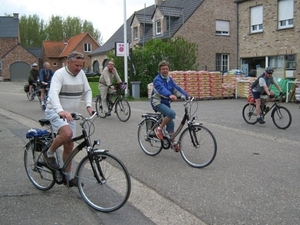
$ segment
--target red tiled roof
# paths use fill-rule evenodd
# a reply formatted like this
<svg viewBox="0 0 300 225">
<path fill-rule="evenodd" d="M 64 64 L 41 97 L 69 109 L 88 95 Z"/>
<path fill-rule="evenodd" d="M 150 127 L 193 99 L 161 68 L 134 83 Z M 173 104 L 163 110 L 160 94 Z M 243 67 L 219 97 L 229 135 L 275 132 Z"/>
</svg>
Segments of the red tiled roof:
<svg viewBox="0 0 300 225">
<path fill-rule="evenodd" d="M 44 53 L 48 58 L 52 58 L 53 57 L 57 58 L 59 56 L 66 46 L 66 44 L 62 42 L 48 41 L 43 41 Z"/>
<path fill-rule="evenodd" d="M 61 52 L 60 57 L 67 57 L 68 54 L 74 50 L 77 46 L 84 38 L 85 37 L 90 34 L 87 33 L 89 32 L 85 32 L 80 34 L 79 34 L 70 38 L 68 41 L 68 43 L 65 49 Z"/>
</svg>

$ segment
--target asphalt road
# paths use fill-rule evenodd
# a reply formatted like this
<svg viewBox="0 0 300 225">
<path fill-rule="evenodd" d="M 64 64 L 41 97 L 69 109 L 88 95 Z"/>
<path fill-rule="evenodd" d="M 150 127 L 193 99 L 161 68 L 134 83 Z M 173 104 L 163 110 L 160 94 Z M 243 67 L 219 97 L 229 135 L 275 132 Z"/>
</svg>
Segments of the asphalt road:
<svg viewBox="0 0 300 225">
<path fill-rule="evenodd" d="M 28 214 L 28 207 L 23 208 L 7 207 L 16 204 L 27 204 L 34 208 L 30 215 L 42 215 L 39 221 L 49 221 L 50 216 L 56 205 L 65 206 L 64 211 L 58 210 L 60 216 L 56 216 L 56 222 L 48 224 L 65 224 L 69 221 L 60 220 L 66 213 L 72 218 L 76 217 L 78 210 L 83 212 L 77 216 L 83 221 L 75 224 L 138 224 L 300 224 L 300 193 L 299 144 L 300 110 L 298 105 L 293 103 L 281 103 L 291 111 L 293 118 L 292 126 L 286 130 L 277 129 L 268 114 L 264 125 L 248 125 L 242 120 L 241 109 L 246 103 L 244 99 L 213 100 L 199 101 L 197 113 L 199 120 L 214 133 L 218 144 L 218 152 L 215 161 L 205 169 L 196 169 L 189 166 L 184 162 L 179 154 L 169 150 L 163 151 L 155 157 L 147 156 L 141 151 L 137 141 L 137 132 L 138 124 L 141 120 L 141 114 L 151 110 L 148 102 L 138 101 L 130 102 L 132 109 L 132 115 L 129 121 L 125 123 L 119 121 L 116 115 L 103 119 L 99 118 L 95 121 L 96 129 L 93 138 L 102 140 L 101 148 L 107 148 L 124 162 L 131 175 L 133 184 L 132 191 L 129 201 L 124 207 L 116 212 L 108 214 L 98 213 L 92 210 L 81 200 L 77 190 L 56 185 L 52 190 L 42 193 L 34 188 L 30 183 L 23 168 L 22 149 L 26 141 L 24 137 L 27 129 L 31 127 L 38 126 L 35 121 L 45 116 L 36 101 L 29 102 L 22 90 L 22 83 L 0 83 L 1 144 L 0 148 L 1 158 L 2 179 L 1 186 L 1 217 L 2 224 L 25 224 L 21 217 L 8 220 L 4 220 L 7 215 L 15 215 L 16 211 Z M 182 103 L 178 102 L 171 105 L 177 112 L 177 126 L 183 113 Z M 20 177 L 14 180 L 16 167 Z M 17 162 L 11 169 L 9 160 Z M 14 153 L 6 146 L 11 146 L 15 149 Z M 3 136 L 3 129 L 8 133 Z M 23 184 L 15 186 L 16 182 Z M 86 218 L 93 218 L 91 222 Z M 75 219 L 70 219 L 74 224 Z"/>
</svg>

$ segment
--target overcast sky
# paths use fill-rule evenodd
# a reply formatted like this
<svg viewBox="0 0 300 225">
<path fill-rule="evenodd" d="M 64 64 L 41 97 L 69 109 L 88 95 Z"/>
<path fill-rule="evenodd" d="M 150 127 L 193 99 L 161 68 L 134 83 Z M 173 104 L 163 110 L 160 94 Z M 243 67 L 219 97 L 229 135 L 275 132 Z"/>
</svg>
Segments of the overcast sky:
<svg viewBox="0 0 300 225">
<path fill-rule="evenodd" d="M 95 29 L 97 29 L 101 32 L 104 44 L 124 22 L 124 0 L 85 0 L 81 1 L 67 0 L 0 0 L 0 16 L 4 16 L 6 14 L 13 15 L 13 13 L 19 13 L 19 18 L 24 15 L 28 16 L 36 14 L 47 23 L 52 15 L 57 15 L 66 18 L 67 16 L 78 17 L 82 20 L 86 20 L 92 22 Z M 126 0 L 126 18 L 128 18 L 136 11 L 149 6 L 155 4 L 155 0 Z"/>
</svg>

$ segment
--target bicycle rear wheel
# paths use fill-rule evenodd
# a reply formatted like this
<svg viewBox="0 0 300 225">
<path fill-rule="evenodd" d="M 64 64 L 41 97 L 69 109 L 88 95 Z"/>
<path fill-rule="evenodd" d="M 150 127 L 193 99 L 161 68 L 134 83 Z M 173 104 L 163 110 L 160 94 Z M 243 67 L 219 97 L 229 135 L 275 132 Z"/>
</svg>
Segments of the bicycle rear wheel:
<svg viewBox="0 0 300 225">
<path fill-rule="evenodd" d="M 276 106 L 273 110 L 271 115 L 273 122 L 277 128 L 282 129 L 286 129 L 291 125 L 292 119 L 291 113 L 290 113 L 288 109 L 282 106 Z"/>
<path fill-rule="evenodd" d="M 117 116 L 118 117 L 120 121 L 125 122 L 130 118 L 131 114 L 131 109 L 129 104 L 127 100 L 123 99 L 119 99 L 116 103 L 115 107 Z"/>
<path fill-rule="evenodd" d="M 126 168 L 122 162 L 117 158 L 109 153 L 103 152 L 94 152 L 92 159 L 92 165 L 95 170 L 96 174 L 93 172 L 90 161 L 88 156 L 82 159 L 79 165 L 77 170 L 76 175 L 78 179 L 78 188 L 81 196 L 88 205 L 94 209 L 98 211 L 105 212 L 111 212 L 116 210 L 122 207 L 127 201 L 129 197 L 131 190 L 131 183 L 129 174 Z M 99 178 L 98 181 L 95 177 Z"/>
<path fill-rule="evenodd" d="M 210 130 L 206 128 L 201 125 L 193 125 L 190 131 L 188 127 L 183 131 L 179 139 L 179 143 L 181 151 L 180 150 L 181 155 L 186 163 L 193 167 L 198 168 L 203 168 L 211 164 L 215 158 L 217 151 L 217 144 L 214 136 Z"/>
<path fill-rule="evenodd" d="M 243 108 L 242 112 L 243 118 L 248 124 L 255 124 L 257 121 L 256 111 L 256 107 L 255 104 L 247 103 Z"/>
<path fill-rule="evenodd" d="M 29 179 L 37 189 L 44 191 L 46 191 L 50 189 L 54 186 L 55 182 L 52 171 L 49 169 L 44 161 L 42 156 L 42 152 L 45 148 L 45 144 L 41 141 L 38 140 L 35 145 L 34 140 L 30 140 L 25 147 L 24 156 L 24 162 L 26 173 L 27 174 Z"/>
<path fill-rule="evenodd" d="M 98 115 L 99 117 L 104 118 L 106 117 L 106 114 L 104 110 L 102 105 L 101 96 L 99 95 L 96 99 L 95 103 L 95 107 Z"/>
<path fill-rule="evenodd" d="M 138 131 L 138 141 L 141 148 L 147 155 L 154 156 L 160 153 L 162 149 L 162 141 L 158 139 L 154 131 L 154 130 L 158 125 L 154 119 L 150 118 L 146 118 L 139 124 Z"/>
</svg>

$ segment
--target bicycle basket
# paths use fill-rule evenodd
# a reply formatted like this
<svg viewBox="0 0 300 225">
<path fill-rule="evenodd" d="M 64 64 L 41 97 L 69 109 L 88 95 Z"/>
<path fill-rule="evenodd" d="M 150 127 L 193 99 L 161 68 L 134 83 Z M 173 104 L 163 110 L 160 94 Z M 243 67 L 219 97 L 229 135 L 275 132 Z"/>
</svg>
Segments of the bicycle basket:
<svg viewBox="0 0 300 225">
<path fill-rule="evenodd" d="M 125 90 L 127 87 L 127 83 L 123 83 L 125 82 L 121 83 L 120 83 L 118 87 L 119 87 L 120 90 Z"/>
</svg>

